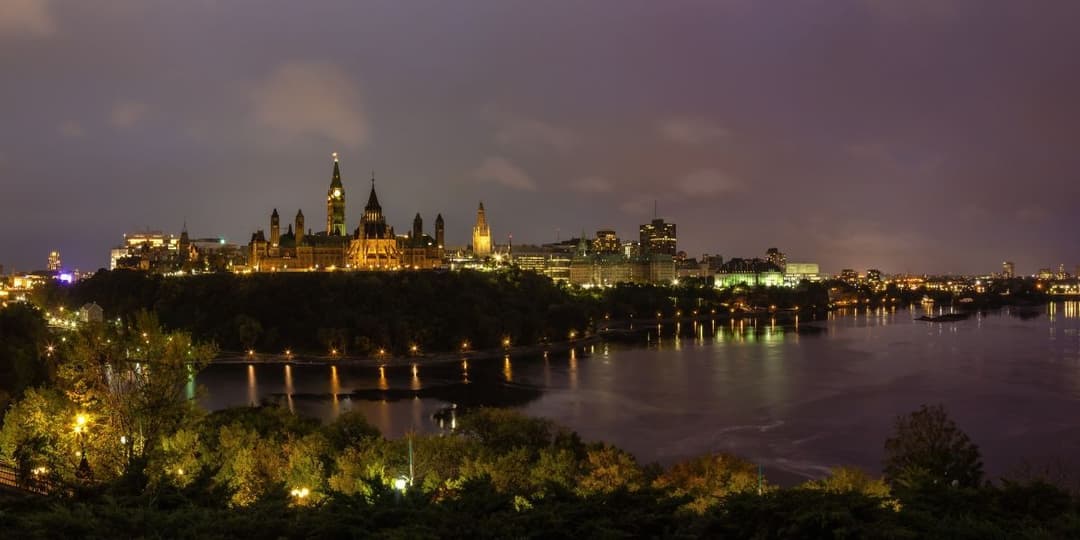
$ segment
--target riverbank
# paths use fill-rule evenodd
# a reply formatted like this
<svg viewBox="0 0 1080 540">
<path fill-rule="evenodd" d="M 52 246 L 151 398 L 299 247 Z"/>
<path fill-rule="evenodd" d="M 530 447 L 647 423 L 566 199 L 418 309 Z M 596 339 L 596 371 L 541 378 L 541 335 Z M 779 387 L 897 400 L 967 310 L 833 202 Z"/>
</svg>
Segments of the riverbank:
<svg viewBox="0 0 1080 540">
<path fill-rule="evenodd" d="M 597 334 L 587 336 L 567 341 L 479 350 L 398 356 L 385 355 L 380 357 L 335 355 L 319 356 L 296 354 L 243 354 L 235 352 L 215 358 L 211 364 L 285 364 L 308 365 L 343 365 L 363 367 L 382 367 L 408 365 L 426 366 L 453 363 L 464 361 L 495 359 L 510 355 L 536 355 L 552 352 L 564 352 L 573 348 L 590 345 L 603 341 L 603 337 Z"/>
</svg>

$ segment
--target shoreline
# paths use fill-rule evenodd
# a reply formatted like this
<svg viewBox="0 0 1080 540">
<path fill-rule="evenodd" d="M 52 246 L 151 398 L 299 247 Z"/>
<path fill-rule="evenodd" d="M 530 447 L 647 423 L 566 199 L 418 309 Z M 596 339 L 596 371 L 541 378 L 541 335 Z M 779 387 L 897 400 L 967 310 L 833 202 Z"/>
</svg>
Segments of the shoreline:
<svg viewBox="0 0 1080 540">
<path fill-rule="evenodd" d="M 806 323 L 822 321 L 829 312 L 851 309 L 894 308 L 909 309 L 916 304 L 879 304 L 837 306 L 830 309 L 816 309 L 807 308 L 797 311 L 790 309 L 760 312 L 715 313 L 658 318 L 607 320 L 604 328 L 589 335 L 571 340 L 500 348 L 453 352 L 448 351 L 412 356 L 386 356 L 382 358 L 369 356 L 320 356 L 300 353 L 296 354 L 257 354 L 250 356 L 237 351 L 225 352 L 212 360 L 209 365 L 250 364 L 341 365 L 369 367 L 385 367 L 409 365 L 437 365 L 470 360 L 484 360 L 495 359 L 506 355 L 539 354 L 547 352 L 564 352 L 574 348 L 609 341 L 615 341 L 642 334 L 660 325 L 714 322 L 722 321 L 774 319 L 778 322 L 799 324 L 800 315 L 808 315 Z M 1011 304 L 996 306 L 981 306 L 949 305 L 960 312 L 945 317 L 959 316 L 962 312 L 969 316 L 974 312 L 1012 308 L 1028 308 L 1047 305 L 1041 304 Z M 953 322 L 944 320 L 939 321 L 923 319 L 929 322 Z"/>
<path fill-rule="evenodd" d="M 473 350 L 462 352 L 444 352 L 411 356 L 387 356 L 383 358 L 352 356 L 315 356 L 296 354 L 287 356 L 283 354 L 264 355 L 258 354 L 251 356 L 233 353 L 227 356 L 220 356 L 212 360 L 209 365 L 249 364 L 292 365 L 321 365 L 330 366 L 341 365 L 367 367 L 384 367 L 413 365 L 422 366 L 439 365 L 471 360 L 489 360 L 512 354 L 518 355 L 539 354 L 547 352 L 563 352 L 579 346 L 590 345 L 603 341 L 601 334 L 594 334 L 569 341 L 509 347 L 496 349 Z"/>
</svg>

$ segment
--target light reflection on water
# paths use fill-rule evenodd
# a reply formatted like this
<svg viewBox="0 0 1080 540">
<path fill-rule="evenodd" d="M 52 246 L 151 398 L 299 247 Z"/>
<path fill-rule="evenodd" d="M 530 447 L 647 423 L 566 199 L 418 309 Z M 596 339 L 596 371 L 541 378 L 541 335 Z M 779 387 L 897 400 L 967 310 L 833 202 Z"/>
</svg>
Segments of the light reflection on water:
<svg viewBox="0 0 1080 540">
<path fill-rule="evenodd" d="M 432 415 L 448 403 L 432 398 L 407 397 L 398 401 L 357 399 L 353 391 L 422 390 L 463 383 L 479 397 L 495 387 L 535 386 L 544 389 L 542 396 L 522 407 L 526 413 L 550 418 L 579 432 L 588 440 L 606 440 L 634 452 L 641 461 L 669 462 L 710 451 L 730 451 L 763 462 L 769 471 L 812 476 L 835 464 L 855 464 L 876 472 L 883 442 L 896 415 L 916 409 L 920 404 L 944 402 L 950 413 L 983 449 L 987 471 L 996 475 L 1025 459 L 1080 456 L 1080 311 L 1080 302 L 1070 301 L 1043 308 L 1009 308 L 954 323 L 930 323 L 913 320 L 923 314 L 940 315 L 952 312 L 948 306 L 915 306 L 911 309 L 857 307 L 829 313 L 825 320 L 726 320 L 651 325 L 642 346 L 606 343 L 530 357 L 513 355 L 424 366 L 390 360 L 385 368 L 349 366 L 214 365 L 199 375 L 198 383 L 208 389 L 201 401 L 208 409 L 250 404 L 275 396 L 297 413 L 330 419 L 344 411 L 359 409 L 388 436 L 439 429 Z M 674 336 L 675 328 L 686 330 L 686 336 Z"/>
</svg>

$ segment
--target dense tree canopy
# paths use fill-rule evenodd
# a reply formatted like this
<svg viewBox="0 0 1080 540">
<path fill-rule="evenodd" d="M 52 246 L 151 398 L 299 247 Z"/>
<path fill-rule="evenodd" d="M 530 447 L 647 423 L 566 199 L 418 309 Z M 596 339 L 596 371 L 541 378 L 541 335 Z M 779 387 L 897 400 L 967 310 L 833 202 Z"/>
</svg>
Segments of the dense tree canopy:
<svg viewBox="0 0 1080 540">
<path fill-rule="evenodd" d="M 929 486 L 976 487 L 982 482 L 982 464 L 979 449 L 969 438 L 948 416 L 942 405 L 929 406 L 923 405 L 919 410 L 896 419 L 894 435 L 886 440 L 883 471 L 887 480 L 895 487 L 918 488 Z"/>
</svg>

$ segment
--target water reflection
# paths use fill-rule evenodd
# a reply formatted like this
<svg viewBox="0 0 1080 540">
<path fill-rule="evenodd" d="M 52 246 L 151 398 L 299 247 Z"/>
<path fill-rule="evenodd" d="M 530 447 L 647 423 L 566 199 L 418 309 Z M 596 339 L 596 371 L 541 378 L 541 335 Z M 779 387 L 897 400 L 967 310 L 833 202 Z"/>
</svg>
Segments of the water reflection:
<svg viewBox="0 0 1080 540">
<path fill-rule="evenodd" d="M 379 370 L 378 389 L 381 390 L 388 390 L 389 386 L 388 381 L 385 374 L 385 366 L 381 366 L 377 369 Z"/>
<path fill-rule="evenodd" d="M 360 410 L 389 437 L 409 430 L 438 430 L 437 411 L 454 403 L 464 407 L 497 403 L 523 407 L 530 414 L 545 416 L 581 432 L 584 437 L 607 440 L 635 452 L 642 461 L 669 461 L 718 448 L 744 454 L 774 467 L 805 471 L 842 462 L 877 470 L 881 444 L 892 418 L 926 402 L 945 402 L 951 413 L 995 461 L 1021 455 L 1032 446 L 1080 453 L 1080 432 L 1060 430 L 1074 420 L 1080 398 L 1080 302 L 1069 300 L 1027 319 L 1018 314 L 1029 308 L 984 313 L 955 323 L 915 321 L 916 316 L 949 314 L 948 306 L 915 306 L 913 310 L 859 307 L 815 319 L 809 315 L 781 314 L 758 321 L 749 318 L 668 325 L 647 324 L 638 344 L 605 343 L 528 356 L 456 359 L 445 364 L 362 366 L 215 365 L 198 376 L 208 395 L 196 397 L 209 409 L 245 404 L 244 379 L 247 405 L 277 395 L 298 413 L 329 419 L 348 409 Z M 452 416 L 440 416 L 444 426 L 455 422 Z M 683 343 L 673 334 L 684 330 Z"/>
<path fill-rule="evenodd" d="M 254 406 L 258 404 L 258 392 L 256 380 L 256 374 L 254 366 L 248 363 L 247 368 L 248 405 Z"/>
<path fill-rule="evenodd" d="M 293 400 L 293 395 L 295 390 L 293 385 L 291 365 L 287 364 L 284 367 L 285 392 L 287 400 L 288 408 L 291 412 L 295 412 L 295 404 Z"/>
<path fill-rule="evenodd" d="M 331 366 L 330 390 L 332 398 L 332 413 L 335 417 L 339 415 L 341 411 L 340 410 L 339 396 L 340 390 L 340 380 L 339 380 L 336 366 Z"/>
</svg>

